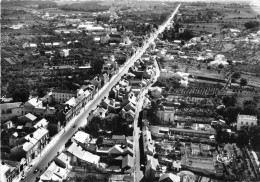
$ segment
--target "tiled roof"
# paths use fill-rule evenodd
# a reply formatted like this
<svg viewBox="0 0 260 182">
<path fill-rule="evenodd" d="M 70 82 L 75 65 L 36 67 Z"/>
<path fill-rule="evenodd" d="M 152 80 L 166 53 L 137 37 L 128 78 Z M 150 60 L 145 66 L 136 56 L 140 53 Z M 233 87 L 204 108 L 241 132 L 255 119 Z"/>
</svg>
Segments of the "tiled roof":
<svg viewBox="0 0 260 182">
<path fill-rule="evenodd" d="M 98 163 L 100 159 L 100 157 L 89 152 L 82 149 L 82 147 L 77 145 L 77 144 L 73 142 L 71 146 L 67 149 L 67 151 L 75 156 L 80 159 L 89 163 L 95 164 L 99 164 Z"/>
<path fill-rule="evenodd" d="M 89 138 L 89 134 L 86 133 L 82 131 L 78 131 L 73 138 L 75 140 L 81 143 L 87 143 Z"/>
<path fill-rule="evenodd" d="M 134 165 L 134 158 L 132 156 L 128 155 L 126 155 L 123 159 L 122 164 L 122 168 L 128 167 L 127 166 L 132 168 Z"/>
<path fill-rule="evenodd" d="M 42 127 L 46 127 L 48 125 L 48 121 L 44 118 L 42 119 L 33 126 L 35 128 Z"/>
<path fill-rule="evenodd" d="M 17 108 L 21 106 L 22 102 L 16 102 L 14 103 L 8 103 L 0 104 L 0 106 L 2 110 L 5 109 Z"/>
<path fill-rule="evenodd" d="M 37 117 L 30 113 L 26 114 L 25 117 L 26 117 L 32 121 L 35 121 L 33 120 L 37 119 Z"/>
</svg>

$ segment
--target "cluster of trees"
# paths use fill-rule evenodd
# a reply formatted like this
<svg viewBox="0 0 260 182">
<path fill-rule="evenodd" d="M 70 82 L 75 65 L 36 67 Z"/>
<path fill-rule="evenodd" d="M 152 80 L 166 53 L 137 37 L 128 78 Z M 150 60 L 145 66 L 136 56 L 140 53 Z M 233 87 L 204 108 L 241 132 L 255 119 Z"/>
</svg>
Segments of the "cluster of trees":
<svg viewBox="0 0 260 182">
<path fill-rule="evenodd" d="M 188 29 L 186 29 L 183 33 L 179 34 L 179 38 L 182 40 L 186 40 L 186 41 L 191 39 L 191 38 L 195 37 L 194 33 L 190 30 Z"/>
<path fill-rule="evenodd" d="M 55 2 L 49 1 L 44 1 L 46 2 L 42 2 L 38 5 L 38 9 L 50 8 L 54 8 L 58 6 L 57 5 Z"/>
<path fill-rule="evenodd" d="M 147 110 L 147 112 L 146 116 L 151 123 L 151 125 L 159 125 L 160 123 L 160 119 L 157 115 L 157 112 L 159 108 L 158 106 L 160 103 L 160 102 L 158 99 L 157 101 L 153 100 L 151 102 L 151 108 Z"/>
<path fill-rule="evenodd" d="M 221 117 L 223 119 L 225 119 L 226 123 L 229 125 L 233 123 L 236 123 L 238 114 L 253 115 L 260 117 L 260 112 L 258 111 L 256 106 L 257 106 L 256 102 L 252 100 L 248 100 L 244 102 L 243 107 L 237 106 L 237 96 L 230 96 L 232 97 L 227 96 L 223 98 L 222 102 L 225 106 L 225 108 L 223 107 L 218 109 L 217 112 Z"/>
<path fill-rule="evenodd" d="M 107 11 L 109 10 L 109 6 L 102 5 L 98 3 L 92 2 L 84 2 L 82 3 L 77 3 L 67 4 L 60 7 L 61 10 L 68 11 L 79 11 L 94 12 L 103 11 Z"/>
<path fill-rule="evenodd" d="M 217 134 L 216 139 L 217 142 L 220 143 L 235 143 L 239 146 L 244 146 L 249 144 L 249 142 L 254 149 L 259 150 L 260 148 L 260 141 L 259 143 L 260 137 L 260 126 L 253 126 L 246 128 L 246 127 L 241 129 L 238 133 L 231 133 L 227 132 L 227 128 L 220 125 L 216 125 L 218 126 L 215 126 Z"/>
<path fill-rule="evenodd" d="M 133 129 L 128 125 L 130 125 L 122 115 L 118 114 L 109 113 L 105 118 L 101 118 L 100 116 L 94 116 L 92 119 L 85 128 L 85 132 L 86 132 L 93 136 L 93 137 L 97 137 L 107 132 L 111 132 L 111 134 L 122 135 L 124 135 L 129 136 L 133 134 Z"/>
<path fill-rule="evenodd" d="M 247 28 L 245 29 L 250 29 L 259 27 L 260 26 L 260 22 L 258 21 L 251 21 L 247 22 L 243 25 Z"/>
</svg>

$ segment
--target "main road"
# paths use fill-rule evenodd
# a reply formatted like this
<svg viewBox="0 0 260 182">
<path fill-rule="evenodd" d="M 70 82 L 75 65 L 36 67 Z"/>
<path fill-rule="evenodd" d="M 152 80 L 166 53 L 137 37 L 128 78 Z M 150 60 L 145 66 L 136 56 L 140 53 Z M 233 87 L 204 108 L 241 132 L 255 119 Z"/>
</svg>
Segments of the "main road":
<svg viewBox="0 0 260 182">
<path fill-rule="evenodd" d="M 35 174 L 33 172 L 36 168 L 40 168 L 44 171 L 48 164 L 57 154 L 57 153 L 63 149 L 65 144 L 73 135 L 77 130 L 77 128 L 73 128 L 74 123 L 78 126 L 83 126 L 87 124 L 87 120 L 86 119 L 89 114 L 91 110 L 95 109 L 104 97 L 108 97 L 109 92 L 112 88 L 121 78 L 124 74 L 128 73 L 129 68 L 140 58 L 149 46 L 157 37 L 159 33 L 163 32 L 165 28 L 170 22 L 176 13 L 180 6 L 178 5 L 167 21 L 163 23 L 153 35 L 145 42 L 143 47 L 136 52 L 124 65 L 123 67 L 119 68 L 119 72 L 110 79 L 109 83 L 105 84 L 95 96 L 93 100 L 92 100 L 83 108 L 79 114 L 72 119 L 60 133 L 58 133 L 56 137 L 50 141 L 50 142 L 42 151 L 40 156 L 33 161 L 33 167 L 25 171 L 25 177 L 24 181 L 29 182 L 33 182 L 37 179 L 35 178 L 40 176 L 39 172 Z M 17 179 L 13 181 L 20 181 Z"/>
</svg>

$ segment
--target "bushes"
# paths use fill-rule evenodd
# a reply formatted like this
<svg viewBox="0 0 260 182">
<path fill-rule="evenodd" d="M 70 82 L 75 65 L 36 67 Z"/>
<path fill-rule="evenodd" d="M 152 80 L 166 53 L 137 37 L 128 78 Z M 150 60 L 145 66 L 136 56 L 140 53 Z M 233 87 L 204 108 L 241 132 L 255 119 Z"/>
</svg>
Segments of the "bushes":
<svg viewBox="0 0 260 182">
<path fill-rule="evenodd" d="M 245 29 L 250 29 L 259 27 L 260 25 L 260 23 L 257 21 L 249 21 L 251 22 L 247 22 L 243 25 L 247 28 Z"/>
</svg>

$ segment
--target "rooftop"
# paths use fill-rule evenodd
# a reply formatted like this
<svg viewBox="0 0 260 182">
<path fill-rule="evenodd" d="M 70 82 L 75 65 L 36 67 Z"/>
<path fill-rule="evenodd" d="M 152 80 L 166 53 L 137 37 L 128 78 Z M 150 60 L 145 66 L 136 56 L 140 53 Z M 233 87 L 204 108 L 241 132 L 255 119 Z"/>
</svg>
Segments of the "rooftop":
<svg viewBox="0 0 260 182">
<path fill-rule="evenodd" d="M 22 104 L 22 102 L 17 102 L 13 103 L 8 103 L 0 104 L 0 106 L 2 110 L 4 109 L 8 109 L 20 107 Z"/>
<path fill-rule="evenodd" d="M 75 140 L 81 143 L 87 143 L 89 138 L 89 134 L 86 133 L 82 131 L 78 131 L 78 133 L 77 131 L 73 138 Z"/>
</svg>

